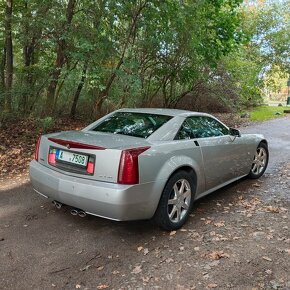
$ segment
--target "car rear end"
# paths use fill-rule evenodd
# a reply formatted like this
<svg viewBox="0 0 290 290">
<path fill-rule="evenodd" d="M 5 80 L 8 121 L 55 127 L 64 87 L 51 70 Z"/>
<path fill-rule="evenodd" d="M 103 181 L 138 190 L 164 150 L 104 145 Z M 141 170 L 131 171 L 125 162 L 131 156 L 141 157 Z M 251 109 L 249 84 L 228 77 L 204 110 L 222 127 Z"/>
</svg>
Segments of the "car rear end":
<svg viewBox="0 0 290 290">
<path fill-rule="evenodd" d="M 144 138 L 89 130 L 91 131 L 73 131 L 57 133 L 41 136 L 37 142 L 35 158 L 30 164 L 30 177 L 35 191 L 59 205 L 68 205 L 79 211 L 115 220 L 126 220 L 147 219 L 153 217 L 163 185 L 153 180 L 143 180 L 140 171 L 140 161 L 152 157 L 152 145 Z"/>
<path fill-rule="evenodd" d="M 126 220 L 150 218 L 153 214 L 150 198 L 150 192 L 154 191 L 154 182 L 141 183 L 139 179 L 139 170 L 138 161 L 142 153 L 145 158 L 149 146 L 125 149 L 93 148 L 87 144 L 75 144 L 68 142 L 61 144 L 60 139 L 56 140 L 47 136 L 42 136 L 38 143 L 36 158 L 30 163 L 30 176 L 34 189 L 40 194 L 58 203 L 67 205 L 87 213 L 116 220 Z"/>
</svg>

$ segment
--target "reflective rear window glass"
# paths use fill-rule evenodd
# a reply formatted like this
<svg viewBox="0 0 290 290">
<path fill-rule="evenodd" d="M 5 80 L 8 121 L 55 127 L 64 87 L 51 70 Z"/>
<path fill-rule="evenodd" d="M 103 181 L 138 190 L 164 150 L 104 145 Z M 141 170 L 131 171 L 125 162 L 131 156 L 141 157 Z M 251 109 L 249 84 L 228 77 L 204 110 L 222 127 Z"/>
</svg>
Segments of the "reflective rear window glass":
<svg viewBox="0 0 290 290">
<path fill-rule="evenodd" d="M 118 112 L 110 116 L 102 122 L 92 129 L 93 131 L 110 133 L 126 135 L 143 138 L 147 138 L 148 137 L 159 128 L 172 118 L 172 116 L 152 114 L 145 113 L 125 112 Z"/>
</svg>

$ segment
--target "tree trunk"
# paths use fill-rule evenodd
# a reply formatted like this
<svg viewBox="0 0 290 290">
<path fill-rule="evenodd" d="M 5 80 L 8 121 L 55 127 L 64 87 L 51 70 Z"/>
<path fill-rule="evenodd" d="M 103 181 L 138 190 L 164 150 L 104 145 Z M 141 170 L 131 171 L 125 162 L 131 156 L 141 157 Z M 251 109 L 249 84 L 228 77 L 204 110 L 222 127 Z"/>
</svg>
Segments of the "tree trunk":
<svg viewBox="0 0 290 290">
<path fill-rule="evenodd" d="M 133 44 L 135 39 L 138 20 L 139 17 L 142 11 L 145 8 L 146 4 L 146 0 L 144 3 L 140 3 L 139 7 L 138 8 L 133 17 L 132 22 L 129 28 L 128 34 L 125 41 L 120 58 L 116 66 L 110 76 L 107 82 L 105 89 L 101 91 L 95 103 L 93 110 L 93 114 L 96 115 L 100 114 L 102 107 L 102 105 L 106 98 L 107 98 L 111 88 L 117 75 L 116 73 L 120 68 L 124 61 L 125 55 L 130 44 L 130 40 L 133 36 Z"/>
<path fill-rule="evenodd" d="M 30 95 L 33 90 L 33 76 L 31 70 L 31 66 L 33 62 L 35 46 L 36 39 L 33 35 L 32 40 L 26 39 L 25 44 L 23 48 L 24 71 L 24 90 L 20 104 L 21 108 L 20 108 L 23 113 L 26 114 L 28 105 L 28 99 Z M 25 19 L 24 26 L 24 34 L 27 38 L 29 34 L 29 26 L 28 22 L 30 18 L 29 16 L 28 5 L 28 1 L 25 1 L 24 5 L 25 9 L 24 14 Z"/>
<path fill-rule="evenodd" d="M 20 107 L 24 114 L 31 111 L 38 95 L 37 90 L 35 87 L 35 83 L 38 77 L 35 77 L 33 64 L 34 66 L 38 60 L 36 56 L 37 49 L 39 44 L 42 37 L 43 27 L 35 25 L 31 25 L 31 7 L 29 7 L 29 0 L 25 0 L 24 5 L 23 16 L 24 20 L 23 27 L 23 32 L 26 38 L 23 47 L 24 79 L 23 77 L 24 85 L 24 89 L 20 103 Z M 50 9 L 51 3 L 45 3 L 45 5 L 41 5 L 38 10 L 35 11 L 40 18 L 46 17 L 45 16 Z"/>
<path fill-rule="evenodd" d="M 73 120 L 75 118 L 76 110 L 78 102 L 80 95 L 81 92 L 85 82 L 86 76 L 87 67 L 87 63 L 85 63 L 83 69 L 81 79 L 79 83 L 76 91 L 74 95 L 73 103 L 71 109 L 70 116 Z"/>
<path fill-rule="evenodd" d="M 3 52 L 1 55 L 0 70 L 0 111 L 4 108 L 5 98 L 4 99 L 5 85 L 5 73 L 6 55 L 6 49 L 4 45 Z"/>
<path fill-rule="evenodd" d="M 46 102 L 45 107 L 42 113 L 42 115 L 49 115 L 53 113 L 55 102 L 55 94 L 57 86 L 63 65 L 65 64 L 65 58 L 66 40 L 62 38 L 58 40 L 57 49 L 57 54 L 56 59 L 53 70 L 51 74 L 51 79 L 47 89 Z M 63 34 L 69 30 L 73 17 L 76 0 L 69 0 L 66 11 L 66 22 Z"/>
<path fill-rule="evenodd" d="M 12 95 L 13 73 L 13 54 L 12 33 L 12 10 L 13 0 L 6 0 L 5 19 L 5 41 L 6 57 L 5 64 L 6 62 L 5 79 L 6 103 L 6 108 L 10 113 L 12 110 Z"/>
</svg>

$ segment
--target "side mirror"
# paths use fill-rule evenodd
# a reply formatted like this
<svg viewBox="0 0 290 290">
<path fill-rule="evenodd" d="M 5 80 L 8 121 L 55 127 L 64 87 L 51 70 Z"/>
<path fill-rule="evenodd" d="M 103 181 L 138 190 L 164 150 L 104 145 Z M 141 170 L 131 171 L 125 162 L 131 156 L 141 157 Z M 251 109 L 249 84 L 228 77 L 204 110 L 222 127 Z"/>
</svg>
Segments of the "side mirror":
<svg viewBox="0 0 290 290">
<path fill-rule="evenodd" d="M 231 128 L 229 129 L 229 133 L 231 136 L 240 137 L 241 137 L 241 134 L 239 130 L 238 129 Z"/>
</svg>

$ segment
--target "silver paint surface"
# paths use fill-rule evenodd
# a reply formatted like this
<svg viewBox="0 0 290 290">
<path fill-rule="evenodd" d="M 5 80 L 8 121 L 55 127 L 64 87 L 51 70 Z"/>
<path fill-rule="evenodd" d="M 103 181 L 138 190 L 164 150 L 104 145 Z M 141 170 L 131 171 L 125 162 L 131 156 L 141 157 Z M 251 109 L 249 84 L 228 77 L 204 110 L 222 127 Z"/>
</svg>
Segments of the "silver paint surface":
<svg viewBox="0 0 290 290">
<path fill-rule="evenodd" d="M 55 133 L 42 136 L 39 152 L 39 162 L 34 160 L 30 164 L 30 176 L 34 189 L 39 193 L 53 200 L 81 209 L 87 213 L 115 220 L 149 219 L 153 216 L 158 205 L 163 189 L 171 175 L 182 167 L 191 168 L 195 172 L 197 179 L 195 200 L 247 175 L 250 171 L 257 146 L 264 137 L 256 134 L 242 134 L 240 138 L 228 135 L 187 140 L 173 140 L 186 117 L 193 116 L 213 116 L 206 114 L 187 111 L 166 109 L 122 109 L 123 112 L 139 112 L 169 115 L 174 117 L 146 139 L 134 137 L 89 131 L 107 116 L 100 119 L 80 131 L 72 131 Z M 79 149 L 73 148 L 69 151 L 96 155 L 95 173 L 91 176 L 61 170 L 48 164 L 47 158 L 50 145 L 63 149 L 68 149 L 64 146 L 58 145 L 47 139 L 51 137 L 71 141 L 104 147 L 106 150 Z M 151 148 L 139 155 L 139 174 L 140 184 L 134 185 L 122 185 L 117 183 L 119 165 L 122 149 L 149 146 Z"/>
</svg>

